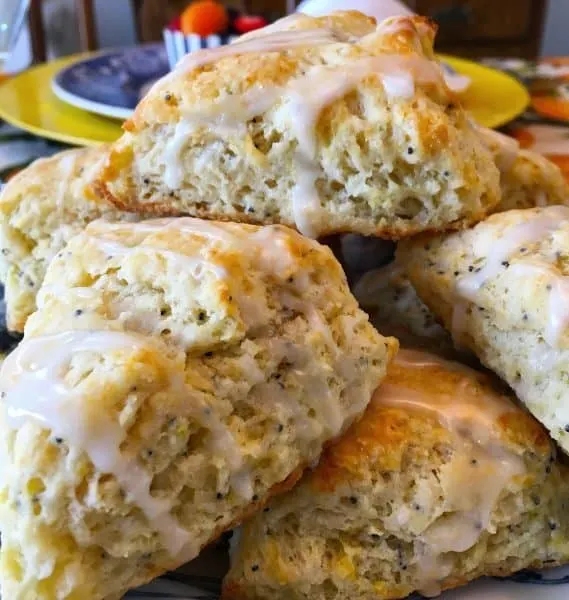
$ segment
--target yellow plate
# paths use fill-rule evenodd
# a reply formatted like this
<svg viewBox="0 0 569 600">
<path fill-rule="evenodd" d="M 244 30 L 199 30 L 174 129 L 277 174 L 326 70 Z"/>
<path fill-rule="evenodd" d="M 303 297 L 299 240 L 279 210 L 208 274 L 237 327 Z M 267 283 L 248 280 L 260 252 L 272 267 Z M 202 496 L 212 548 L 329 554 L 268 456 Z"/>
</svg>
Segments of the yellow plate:
<svg viewBox="0 0 569 600">
<path fill-rule="evenodd" d="M 40 136 L 75 145 L 95 146 L 101 143 L 113 141 L 119 137 L 122 131 L 120 122 L 93 114 L 73 107 L 59 100 L 51 90 L 51 80 L 59 70 L 78 60 L 83 60 L 89 54 L 82 54 L 46 63 L 30 69 L 0 84 L 0 118 L 13 125 Z"/>
<path fill-rule="evenodd" d="M 121 133 L 120 124 L 116 121 L 75 108 L 57 99 L 51 90 L 51 78 L 62 68 L 89 55 L 83 54 L 47 63 L 28 70 L 0 84 L 0 118 L 14 125 L 40 136 L 75 145 L 94 145 L 115 140 Z M 499 71 L 463 59 L 442 55 L 442 59 L 460 74 L 471 78 L 471 86 L 461 95 L 464 105 L 478 122 L 488 127 L 498 127 L 513 119 L 525 110 L 529 102 L 529 96 L 525 88 L 513 78 Z"/>
<path fill-rule="evenodd" d="M 530 103 L 530 97 L 526 88 L 515 78 L 500 71 L 463 59 L 441 54 L 437 56 L 461 75 L 465 75 L 471 79 L 471 83 L 468 89 L 460 95 L 463 105 L 471 114 L 475 120 L 486 127 L 495 128 L 502 126 L 523 113 Z"/>
</svg>

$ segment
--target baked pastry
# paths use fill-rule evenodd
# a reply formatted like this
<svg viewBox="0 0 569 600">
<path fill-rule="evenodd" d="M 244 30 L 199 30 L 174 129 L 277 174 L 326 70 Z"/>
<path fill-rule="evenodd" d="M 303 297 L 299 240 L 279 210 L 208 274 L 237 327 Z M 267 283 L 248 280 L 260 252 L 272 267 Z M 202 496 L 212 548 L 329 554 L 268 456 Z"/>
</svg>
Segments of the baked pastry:
<svg viewBox="0 0 569 600">
<path fill-rule="evenodd" d="M 446 363 L 424 353 L 400 351 L 364 416 L 339 442 L 326 450 L 314 472 L 307 473 L 294 491 L 273 500 L 267 510 L 244 525 L 224 585 L 223 600 L 351 600 L 402 599 L 416 590 L 432 596 L 482 575 L 506 575 L 523 568 L 557 564 L 569 560 L 569 469 L 555 458 L 555 448 L 542 427 L 494 385 L 496 381 L 456 363 Z"/>
<path fill-rule="evenodd" d="M 417 348 L 436 349 L 437 353 L 452 357 L 457 354 L 450 335 L 437 321 L 433 314 L 421 300 L 400 265 L 393 262 L 382 268 L 372 270 L 363 275 L 353 288 L 353 292 L 360 305 L 370 316 L 370 320 L 377 329 L 385 335 L 396 336 L 404 346 Z"/>
<path fill-rule="evenodd" d="M 3 596 L 12 600 L 118 599 L 129 589 L 192 559 L 206 543 L 264 505 L 269 497 L 292 486 L 304 467 L 318 458 L 324 444 L 362 415 L 398 344 L 375 331 L 349 291 L 342 271 L 329 249 L 286 228 L 216 223 L 187 218 L 130 224 L 92 223 L 52 260 L 38 296 L 38 310 L 28 319 L 23 342 L 3 365 L 0 379 L 3 401 L 0 410 L 0 453 L 3 475 L 0 482 L 1 580 Z"/>
<path fill-rule="evenodd" d="M 533 151 L 520 149 L 518 142 L 512 138 L 495 131 L 480 127 L 479 130 L 495 158 L 496 163 L 500 171 L 501 201 L 491 212 L 503 212 L 507 210 L 527 208 L 551 205 L 564 205 L 569 204 L 569 184 L 565 179 L 559 167 L 542 155 Z"/>
<path fill-rule="evenodd" d="M 5 297 L 7 308 L 7 325 L 9 330 L 22 332 L 28 316 L 36 309 L 35 299 L 49 262 L 64 245 L 89 222 L 98 218 L 117 220 L 128 218 L 134 221 L 135 215 L 128 216 L 107 202 L 96 197 L 88 187 L 106 153 L 106 147 L 69 150 L 48 158 L 38 160 L 20 173 L 7 184 L 0 195 L 0 280 L 5 284 Z"/>
<path fill-rule="evenodd" d="M 472 229 L 451 235 L 427 239 L 420 236 L 399 246 L 398 255 L 413 285 L 421 298 L 453 334 L 456 343 L 475 352 L 482 362 L 497 373 L 510 385 L 532 413 L 543 423 L 565 451 L 569 453 L 569 409 L 567 373 L 569 366 L 569 294 L 566 277 L 569 273 L 569 208 L 559 206 L 521 210 L 514 210 L 492 216 Z"/>
<path fill-rule="evenodd" d="M 191 54 L 176 70 L 157 83 L 139 105 L 133 117 L 126 123 L 124 135 L 114 145 L 96 186 L 100 194 L 122 209 L 257 223 L 282 223 L 315 238 L 342 231 L 397 239 L 424 230 L 454 229 L 482 219 L 499 201 L 499 175 L 488 149 L 472 127 L 454 95 L 447 87 L 432 49 L 435 27 L 421 17 L 397 17 L 379 24 L 358 12 L 348 11 L 317 18 L 299 14 L 255 32 L 228 46 Z"/>
</svg>

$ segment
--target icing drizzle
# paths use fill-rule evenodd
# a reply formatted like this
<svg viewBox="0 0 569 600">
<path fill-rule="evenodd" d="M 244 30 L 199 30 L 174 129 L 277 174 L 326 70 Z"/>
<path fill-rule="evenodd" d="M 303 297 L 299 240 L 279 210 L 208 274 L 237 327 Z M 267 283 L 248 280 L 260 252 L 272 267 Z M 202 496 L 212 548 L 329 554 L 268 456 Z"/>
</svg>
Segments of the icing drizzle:
<svg viewBox="0 0 569 600">
<path fill-rule="evenodd" d="M 398 381 L 385 383 L 377 390 L 374 401 L 408 410 L 424 412 L 435 416 L 442 426 L 453 434 L 457 444 L 454 456 L 446 471 L 445 512 L 419 535 L 417 543 L 418 565 L 423 581 L 423 593 L 441 593 L 436 584 L 451 572 L 444 555 L 451 552 L 463 552 L 475 545 L 485 530 L 493 532 L 491 517 L 498 498 L 514 477 L 525 472 L 523 460 L 506 447 L 496 424 L 502 415 L 517 410 L 515 406 L 497 393 L 482 392 L 472 379 L 474 372 L 468 368 L 419 351 L 400 350 L 394 363 L 405 369 L 427 369 L 440 367 L 458 374 L 464 373 L 464 379 L 458 382 L 452 393 L 442 391 L 432 384 L 420 389 Z M 392 517 L 398 527 L 405 526 L 413 516 L 411 509 L 404 507 Z"/>
<path fill-rule="evenodd" d="M 0 374 L 9 424 L 15 428 L 30 420 L 50 429 L 54 435 L 62 438 L 86 452 L 94 466 L 102 473 L 112 473 L 128 496 L 142 511 L 153 528 L 160 533 L 164 544 L 172 555 L 177 555 L 192 545 L 189 535 L 170 514 L 171 502 L 153 497 L 150 492 L 152 477 L 140 464 L 136 457 L 123 454 L 119 448 L 125 437 L 125 431 L 107 410 L 86 410 L 80 398 L 80 393 L 66 383 L 65 376 L 74 357 L 83 353 L 92 353 L 102 356 L 111 352 L 121 352 L 134 353 L 149 347 L 148 341 L 132 334 L 109 331 L 73 331 L 64 333 L 29 339 L 21 343 L 18 347 L 3 363 Z M 196 547 L 190 553 L 198 552 Z"/>
<path fill-rule="evenodd" d="M 455 304 L 453 316 L 452 330 L 453 337 L 458 344 L 464 332 L 468 307 L 464 302 L 476 303 L 480 289 L 504 270 L 503 264 L 519 253 L 521 248 L 539 241 L 549 234 L 554 233 L 569 217 L 569 208 L 561 206 L 551 206 L 543 209 L 529 220 L 514 224 L 504 229 L 500 240 L 493 240 L 490 248 L 488 238 L 482 236 L 474 249 L 475 256 L 486 256 L 486 261 L 483 266 L 457 279 L 455 289 L 458 302 Z M 569 323 L 569 286 L 567 278 L 556 273 L 552 266 L 542 261 L 532 261 L 530 256 L 526 260 L 522 257 L 509 267 L 522 274 L 536 273 L 543 274 L 553 282 L 549 300 L 548 322 L 546 326 L 546 341 L 552 345 L 556 345 Z"/>
</svg>

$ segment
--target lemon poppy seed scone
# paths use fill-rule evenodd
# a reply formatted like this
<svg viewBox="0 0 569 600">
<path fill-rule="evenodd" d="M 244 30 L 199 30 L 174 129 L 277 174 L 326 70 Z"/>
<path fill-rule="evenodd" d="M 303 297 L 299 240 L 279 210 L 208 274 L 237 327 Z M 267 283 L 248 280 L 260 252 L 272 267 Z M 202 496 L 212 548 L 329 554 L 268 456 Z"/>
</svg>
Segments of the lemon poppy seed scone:
<svg viewBox="0 0 569 600">
<path fill-rule="evenodd" d="M 436 348 L 437 353 L 453 357 L 456 353 L 450 334 L 439 324 L 433 314 L 421 300 L 400 265 L 394 262 L 387 266 L 369 271 L 362 276 L 353 288 L 353 292 L 361 307 L 370 315 L 370 319 L 374 326 L 385 335 L 394 335 L 407 347 Z"/>
<path fill-rule="evenodd" d="M 569 205 L 569 185 L 559 167 L 542 155 L 532 151 L 520 149 L 518 142 L 512 138 L 491 130 L 480 127 L 480 131 L 495 159 L 496 164 L 500 171 L 501 201 L 491 212 L 502 212 L 513 209 L 520 209 L 551 205 Z"/>
<path fill-rule="evenodd" d="M 49 262 L 71 237 L 76 234 L 88 223 L 98 218 L 104 218 L 109 220 L 134 219 L 135 215 L 128 216 L 109 203 L 96 197 L 89 186 L 105 155 L 106 147 L 101 148 L 69 150 L 48 158 L 38 160 L 21 172 L 7 184 L 0 195 L 0 278 L 5 286 L 5 297 L 7 308 L 7 327 L 13 331 L 23 331 L 26 319 L 36 308 L 35 299 Z"/>
<path fill-rule="evenodd" d="M 533 414 L 543 423 L 565 451 L 569 453 L 569 391 L 567 379 L 569 366 L 569 208 L 560 206 L 515 210 L 495 215 L 470 230 L 451 235 L 429 238 L 420 236 L 399 246 L 398 256 L 419 296 L 452 332 L 456 343 L 473 351 L 485 365 L 499 374 L 513 389 Z"/>
<path fill-rule="evenodd" d="M 542 427 L 486 376 L 456 363 L 448 363 L 422 352 L 400 351 L 363 417 L 339 442 L 326 450 L 314 472 L 307 473 L 295 489 L 271 502 L 268 509 L 243 526 L 240 541 L 235 550 L 230 571 L 224 583 L 224 600 L 381 600 L 403 598 L 416 591 L 432 596 L 482 575 L 506 575 L 523 568 L 557 564 L 569 561 L 569 470 L 555 458 L 555 448 Z"/>
<path fill-rule="evenodd" d="M 119 599 L 127 590 L 193 558 L 205 544 L 258 508 L 272 495 L 293 485 L 305 466 L 317 460 L 324 444 L 361 416 L 398 343 L 376 333 L 350 293 L 343 272 L 329 249 L 286 228 L 216 223 L 184 218 L 131 224 L 92 223 L 52 260 L 38 296 L 38 310 L 28 319 L 23 342 L 4 364 L 1 372 L 0 445 L 2 476 L 0 483 L 1 577 L 2 595 L 13 600 Z"/>
<path fill-rule="evenodd" d="M 141 102 L 121 139 L 115 143 L 97 183 L 98 192 L 123 209 L 268 224 L 278 223 L 293 227 L 313 238 L 343 231 L 396 239 L 419 231 L 454 229 L 482 219 L 499 201 L 499 174 L 489 151 L 448 87 L 432 49 L 435 27 L 422 17 L 393 18 L 376 26 L 373 20 L 357 12 L 338 12 L 326 17 L 293 16 L 221 48 L 192 53 L 173 72 L 157 83 Z"/>
</svg>

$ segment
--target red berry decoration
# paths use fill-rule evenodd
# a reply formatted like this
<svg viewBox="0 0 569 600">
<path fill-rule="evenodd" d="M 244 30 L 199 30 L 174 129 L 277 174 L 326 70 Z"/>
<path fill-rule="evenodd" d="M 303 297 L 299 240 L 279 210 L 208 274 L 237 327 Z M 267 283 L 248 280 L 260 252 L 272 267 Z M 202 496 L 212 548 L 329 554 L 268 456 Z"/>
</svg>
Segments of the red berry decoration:
<svg viewBox="0 0 569 600">
<path fill-rule="evenodd" d="M 181 20 L 180 16 L 177 16 L 169 23 L 167 27 L 169 30 L 176 31 L 180 31 L 181 29 Z"/>
<path fill-rule="evenodd" d="M 257 30 L 268 25 L 268 21 L 264 17 L 260 16 L 247 15 L 243 15 L 236 18 L 233 24 L 234 29 L 240 34 L 244 34 L 252 31 Z"/>
</svg>

